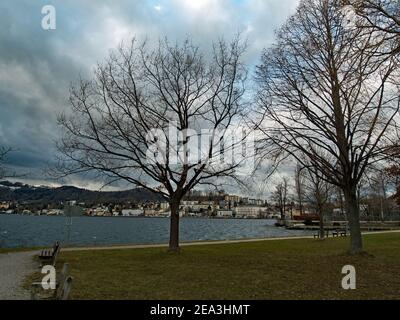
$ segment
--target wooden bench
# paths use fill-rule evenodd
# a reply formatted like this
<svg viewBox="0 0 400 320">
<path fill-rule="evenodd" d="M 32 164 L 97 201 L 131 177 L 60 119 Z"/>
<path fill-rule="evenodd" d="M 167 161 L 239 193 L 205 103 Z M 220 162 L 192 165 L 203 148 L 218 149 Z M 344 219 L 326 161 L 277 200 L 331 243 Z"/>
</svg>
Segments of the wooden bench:
<svg viewBox="0 0 400 320">
<path fill-rule="evenodd" d="M 340 236 L 343 237 L 343 236 L 346 237 L 347 235 L 347 230 L 345 229 L 336 229 L 336 230 L 332 232 L 332 237 L 336 237 L 334 236 L 338 237 Z"/>
<path fill-rule="evenodd" d="M 52 249 L 44 249 L 39 253 L 38 257 L 42 265 L 51 265 L 55 266 L 58 255 L 60 251 L 60 247 L 59 242 L 55 242 L 55 243 Z"/>
<path fill-rule="evenodd" d="M 64 263 L 61 273 L 57 276 L 56 285 L 55 291 L 50 289 L 45 291 L 42 287 L 42 282 L 36 282 L 32 283 L 31 288 L 31 300 L 67 300 L 69 296 L 70 292 L 72 288 L 72 282 L 73 278 L 69 274 L 69 267 L 68 263 Z M 42 290 L 42 294 L 38 293 Z"/>
<path fill-rule="evenodd" d="M 317 238 L 321 238 L 320 234 L 320 230 L 319 229 L 315 235 L 314 233 L 314 239 Z M 329 236 L 329 229 L 325 229 L 327 230 L 324 230 L 325 234 L 325 237 L 328 238 Z"/>
</svg>

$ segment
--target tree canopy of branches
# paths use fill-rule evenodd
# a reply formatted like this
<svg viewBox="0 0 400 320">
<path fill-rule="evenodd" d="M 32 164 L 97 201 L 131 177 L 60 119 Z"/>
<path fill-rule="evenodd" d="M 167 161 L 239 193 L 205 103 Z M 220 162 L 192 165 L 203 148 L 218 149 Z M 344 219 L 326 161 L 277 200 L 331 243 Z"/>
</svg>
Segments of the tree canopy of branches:
<svg viewBox="0 0 400 320">
<path fill-rule="evenodd" d="M 63 114 L 58 118 L 64 135 L 58 145 L 62 156 L 58 170 L 65 174 L 72 174 L 95 171 L 115 180 L 120 179 L 160 194 L 169 202 L 171 211 L 170 240 L 169 245 L 171 250 L 179 250 L 179 202 L 195 185 L 213 183 L 215 177 L 232 177 L 239 163 L 226 161 L 220 164 L 216 159 L 221 153 L 221 145 L 230 130 L 240 119 L 247 72 L 241 59 L 246 47 L 237 36 L 231 43 L 221 40 L 213 45 L 210 59 L 189 38 L 181 44 L 171 45 L 167 39 L 159 41 L 155 48 L 151 49 L 148 43 L 134 40 L 128 46 L 122 45 L 103 63 L 96 68 L 94 79 L 89 81 L 81 80 L 79 85 L 71 87 L 70 101 L 73 113 L 69 116 Z M 209 134 L 201 143 L 201 148 L 197 148 L 200 129 L 208 129 Z"/>
<path fill-rule="evenodd" d="M 304 174 L 303 174 L 301 165 L 299 163 L 296 165 L 295 172 L 295 178 L 294 176 L 295 182 L 295 192 L 300 213 L 301 216 L 303 213 L 303 208 L 304 188 Z"/>
<path fill-rule="evenodd" d="M 363 18 L 363 19 L 359 21 L 359 26 L 386 33 L 385 41 L 389 44 L 387 53 L 394 54 L 400 54 L 400 0 L 343 0 L 343 5 L 353 7 L 357 15 Z"/>
<path fill-rule="evenodd" d="M 259 85 L 259 102 L 263 111 L 264 119 L 260 127 L 267 140 L 272 142 L 272 147 L 282 149 L 321 178 L 343 190 L 351 236 L 350 253 L 358 253 L 362 251 L 362 241 L 359 220 L 359 209 L 357 203 L 357 185 L 369 165 L 381 158 L 386 147 L 384 136 L 391 126 L 400 106 L 399 88 L 389 80 L 398 66 L 395 58 L 383 59 L 379 52 L 379 44 L 382 36 L 348 24 L 347 18 L 339 0 L 302 0 L 297 11 L 277 33 L 277 43 L 262 54 L 262 63 L 258 67 L 256 79 Z"/>
<path fill-rule="evenodd" d="M 275 202 L 279 209 L 281 217 L 281 219 L 285 219 L 286 210 L 287 208 L 289 195 L 288 194 L 289 190 L 288 183 L 288 179 L 287 177 L 283 177 L 281 181 L 275 187 L 275 189 L 272 195 L 272 198 Z"/>
<path fill-rule="evenodd" d="M 314 208 L 315 212 L 319 215 L 320 239 L 325 239 L 324 217 L 326 206 L 329 200 L 332 187 L 326 180 L 321 179 L 321 175 L 316 174 L 315 171 L 311 170 L 310 167 L 306 167 L 304 175 L 304 181 L 305 197 L 309 204 Z"/>
</svg>

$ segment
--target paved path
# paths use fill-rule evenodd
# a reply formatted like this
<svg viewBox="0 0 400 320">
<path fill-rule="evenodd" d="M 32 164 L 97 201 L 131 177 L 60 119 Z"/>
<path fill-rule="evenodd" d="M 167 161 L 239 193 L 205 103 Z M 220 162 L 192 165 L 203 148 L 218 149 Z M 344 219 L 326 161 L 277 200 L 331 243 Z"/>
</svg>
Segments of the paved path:
<svg viewBox="0 0 400 320">
<path fill-rule="evenodd" d="M 33 273 L 37 268 L 37 263 L 33 260 L 33 256 L 38 252 L 21 252 L 0 254 L 0 300 L 23 300 L 30 299 L 30 292 L 22 288 L 23 281 L 25 277 Z"/>
</svg>

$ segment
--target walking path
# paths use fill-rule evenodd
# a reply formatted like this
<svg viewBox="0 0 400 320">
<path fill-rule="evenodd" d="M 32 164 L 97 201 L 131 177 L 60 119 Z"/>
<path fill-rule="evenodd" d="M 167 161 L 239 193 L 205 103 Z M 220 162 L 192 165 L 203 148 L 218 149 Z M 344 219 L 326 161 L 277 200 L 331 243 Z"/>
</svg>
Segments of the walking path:
<svg viewBox="0 0 400 320">
<path fill-rule="evenodd" d="M 36 252 L 29 251 L 31 252 L 20 252 L 0 254 L 0 300 L 25 300 L 30 298 L 30 292 L 22 288 L 23 281 L 25 277 L 33 273 L 37 267 L 33 257 Z"/>
</svg>

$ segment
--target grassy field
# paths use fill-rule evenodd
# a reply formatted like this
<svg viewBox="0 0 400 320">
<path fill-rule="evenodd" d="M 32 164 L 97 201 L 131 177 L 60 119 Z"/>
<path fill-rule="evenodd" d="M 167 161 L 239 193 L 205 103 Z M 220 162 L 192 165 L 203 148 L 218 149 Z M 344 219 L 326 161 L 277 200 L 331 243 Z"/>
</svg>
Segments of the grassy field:
<svg viewBox="0 0 400 320">
<path fill-rule="evenodd" d="M 37 247 L 24 247 L 22 248 L 0 248 L 0 254 L 10 253 L 17 252 L 22 252 L 38 250 L 41 248 Z"/>
<path fill-rule="evenodd" d="M 345 254 L 349 239 L 330 239 L 323 241 L 310 239 L 269 241 L 216 245 L 187 246 L 182 248 L 180 253 L 168 253 L 165 248 L 65 252 L 60 256 L 59 267 L 65 260 L 69 262 L 74 279 L 72 299 L 400 299 L 400 233 L 390 233 L 364 236 L 365 249 L 370 254 L 356 257 Z M 341 285 L 341 268 L 347 264 L 355 265 L 357 273 L 357 290 L 342 290 Z"/>
</svg>

